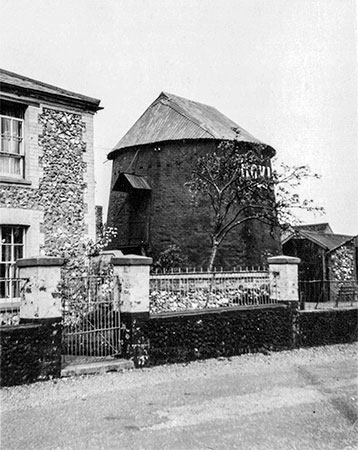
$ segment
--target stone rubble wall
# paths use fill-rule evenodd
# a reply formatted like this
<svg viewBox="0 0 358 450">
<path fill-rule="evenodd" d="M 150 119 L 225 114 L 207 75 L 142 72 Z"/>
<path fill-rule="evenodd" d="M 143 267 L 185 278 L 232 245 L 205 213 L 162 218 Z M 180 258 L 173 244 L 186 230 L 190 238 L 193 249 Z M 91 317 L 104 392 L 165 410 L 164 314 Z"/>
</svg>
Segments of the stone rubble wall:
<svg viewBox="0 0 358 450">
<path fill-rule="evenodd" d="M 2 370 L 0 372 L 0 386 L 12 386 L 55 378 L 61 377 L 61 349 L 62 327 L 61 323 L 57 320 L 48 321 L 44 320 L 36 324 L 32 323 L 6 327 L 0 327 L 0 342 L 1 348 L 0 361 Z"/>
<path fill-rule="evenodd" d="M 85 129 L 85 125 L 82 121 L 81 115 L 52 110 L 45 108 L 39 118 L 43 126 L 43 132 L 39 139 L 39 144 L 43 149 L 42 165 L 44 172 L 38 191 L 39 197 L 39 203 L 44 207 L 45 253 L 50 256 L 61 256 L 62 252 L 70 245 L 78 246 L 85 232 L 84 215 L 88 207 L 84 201 L 84 191 L 87 186 L 84 179 L 84 173 L 87 167 L 83 159 L 83 154 L 86 150 L 86 145 L 83 141 L 82 134 Z"/>
<path fill-rule="evenodd" d="M 357 274 L 355 270 L 355 251 L 354 244 L 355 243 L 351 242 L 339 248 L 330 254 L 329 255 L 328 263 L 329 269 L 329 279 L 333 281 L 352 281 L 357 280 Z"/>
<path fill-rule="evenodd" d="M 13 184 L 5 185 L 0 185 L 0 208 L 22 209 L 24 218 L 28 210 L 33 210 L 41 211 L 43 215 L 42 223 L 20 223 L 35 228 L 40 228 L 37 232 L 43 235 L 38 241 L 39 245 L 38 251 L 50 256 L 62 256 L 70 247 L 72 252 L 81 248 L 84 235 L 95 238 L 93 143 L 92 129 L 87 131 L 86 126 L 92 127 L 93 115 L 86 113 L 82 114 L 44 107 L 35 114 L 26 114 L 32 120 L 37 119 L 37 124 L 26 124 L 27 128 L 34 131 L 25 136 L 26 161 L 34 159 L 34 139 L 37 138 L 36 150 L 38 162 L 36 175 L 31 167 L 26 168 L 26 178 L 33 183 L 29 186 L 22 186 Z M 31 158 L 27 153 L 31 149 Z M 37 184 L 35 176 L 39 175 Z"/>
</svg>

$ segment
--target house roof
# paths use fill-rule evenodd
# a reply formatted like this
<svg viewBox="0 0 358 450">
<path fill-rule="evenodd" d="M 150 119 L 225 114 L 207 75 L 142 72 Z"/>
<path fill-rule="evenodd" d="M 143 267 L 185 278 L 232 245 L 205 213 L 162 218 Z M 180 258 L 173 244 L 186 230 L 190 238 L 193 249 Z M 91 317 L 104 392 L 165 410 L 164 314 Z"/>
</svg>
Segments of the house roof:
<svg viewBox="0 0 358 450">
<path fill-rule="evenodd" d="M 337 248 L 351 240 L 355 238 L 355 236 L 338 234 L 321 232 L 310 231 L 302 230 L 295 230 L 290 235 L 285 237 L 282 242 L 284 244 L 292 239 L 307 239 L 315 243 L 326 250 L 331 251 Z"/>
<path fill-rule="evenodd" d="M 102 109 L 99 105 L 100 100 L 80 94 L 70 91 L 26 77 L 22 75 L 0 69 L 0 90 L 3 95 L 2 97 L 10 100 L 19 99 L 25 100 L 46 99 L 56 100 L 61 103 L 65 103 L 74 104 L 79 107 L 86 108 L 95 111 Z"/>
<path fill-rule="evenodd" d="M 223 114 L 219 112 L 216 108 L 167 93 L 162 92 L 159 96 L 148 108 L 116 145 L 108 155 L 108 159 L 113 159 L 115 152 L 125 148 L 142 145 L 176 140 L 197 139 L 224 140 L 232 140 L 237 139 L 245 142 L 260 143 L 260 141 Z"/>
</svg>

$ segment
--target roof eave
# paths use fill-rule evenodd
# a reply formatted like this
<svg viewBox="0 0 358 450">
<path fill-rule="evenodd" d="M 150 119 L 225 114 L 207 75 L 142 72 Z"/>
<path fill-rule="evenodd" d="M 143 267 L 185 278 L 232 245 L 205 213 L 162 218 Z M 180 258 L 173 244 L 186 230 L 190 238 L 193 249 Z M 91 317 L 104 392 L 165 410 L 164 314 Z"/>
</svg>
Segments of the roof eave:
<svg viewBox="0 0 358 450">
<path fill-rule="evenodd" d="M 350 242 L 353 241 L 353 240 L 358 238 L 358 235 L 357 235 L 349 237 L 346 241 L 345 241 L 339 244 L 326 252 L 329 253 L 330 253 L 336 250 L 342 246 L 345 245 Z"/>
<path fill-rule="evenodd" d="M 314 243 L 320 247 L 326 250 L 329 250 L 329 247 L 323 244 L 317 240 L 313 237 L 309 235 L 308 235 L 303 231 L 296 231 L 286 238 L 282 240 L 282 245 L 283 245 L 293 238 L 299 237 L 310 240 L 310 241 Z"/>
<path fill-rule="evenodd" d="M 73 93 L 73 97 L 69 91 L 68 95 L 64 93 L 54 93 L 44 92 L 40 90 L 30 88 L 26 88 L 18 85 L 4 82 L 0 82 L 0 92 L 16 95 L 17 99 L 26 101 L 27 98 L 39 100 L 51 103 L 56 103 L 67 106 L 73 106 L 80 109 L 92 112 L 96 112 L 103 109 L 103 107 L 99 106 L 101 100 Z"/>
<path fill-rule="evenodd" d="M 196 142 L 200 141 L 221 142 L 229 142 L 234 140 L 212 137 L 214 138 L 206 138 L 202 137 L 200 138 L 187 138 L 164 140 L 160 141 L 143 143 L 121 147 L 117 147 L 110 151 L 107 155 L 107 160 L 113 160 L 118 153 L 124 152 L 131 149 L 136 149 L 140 147 L 144 147 L 154 145 L 171 143 L 176 142 L 196 141 Z M 260 145 L 264 146 L 266 150 L 270 153 L 267 155 L 271 158 L 277 154 L 274 148 L 268 145 L 252 141 L 241 140 L 240 142 L 256 145 Z"/>
</svg>

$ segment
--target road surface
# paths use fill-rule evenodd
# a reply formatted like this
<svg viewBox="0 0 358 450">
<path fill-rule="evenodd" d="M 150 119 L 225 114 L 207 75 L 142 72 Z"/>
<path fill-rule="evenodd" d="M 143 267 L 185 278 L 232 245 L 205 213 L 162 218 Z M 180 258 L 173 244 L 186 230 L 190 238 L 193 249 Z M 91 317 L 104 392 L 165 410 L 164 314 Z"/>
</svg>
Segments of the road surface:
<svg viewBox="0 0 358 450">
<path fill-rule="evenodd" d="M 350 450 L 358 448 L 357 431 L 357 344 L 297 350 L 264 355 L 260 354 L 159 367 L 88 377 L 71 378 L 2 389 L 1 448 L 5 450 L 82 449 L 167 450 L 186 449 L 228 450 L 237 449 L 313 450 L 317 449 Z"/>
</svg>

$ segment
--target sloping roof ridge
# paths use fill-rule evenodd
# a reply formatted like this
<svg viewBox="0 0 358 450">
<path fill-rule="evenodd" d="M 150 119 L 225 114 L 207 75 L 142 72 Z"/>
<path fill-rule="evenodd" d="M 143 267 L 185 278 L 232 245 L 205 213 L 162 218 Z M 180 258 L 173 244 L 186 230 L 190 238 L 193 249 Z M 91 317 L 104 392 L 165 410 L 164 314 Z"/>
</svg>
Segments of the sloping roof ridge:
<svg viewBox="0 0 358 450">
<path fill-rule="evenodd" d="M 350 241 L 358 237 L 358 235 L 355 236 L 335 233 L 329 233 L 321 231 L 308 230 L 298 229 L 294 229 L 289 235 L 282 239 L 282 244 L 284 244 L 296 236 L 300 236 L 309 240 L 315 243 L 321 247 L 327 249 L 328 252 L 331 252 L 335 250 Z M 335 245 L 330 249 L 328 245 L 320 240 L 321 239 L 329 238 L 328 239 L 333 237 L 342 238 L 342 242 Z"/>
<path fill-rule="evenodd" d="M 98 103 L 101 101 L 96 98 L 87 96 L 76 92 L 67 90 L 54 85 L 49 84 L 23 75 L 0 68 L 0 73 L 3 73 L 11 77 L 17 78 L 24 81 L 30 82 L 35 84 L 34 88 L 29 88 L 27 89 L 40 90 L 36 89 L 36 84 L 37 86 L 57 91 L 58 95 L 69 96 L 75 96 L 80 99 L 88 101 L 94 103 Z M 0 81 L 0 83 L 9 84 L 5 81 Z"/>
<path fill-rule="evenodd" d="M 326 247 L 316 238 L 315 234 L 321 236 L 325 234 L 312 231 L 301 230 L 293 229 L 290 233 L 289 235 L 282 239 L 282 244 L 284 244 L 290 240 L 292 238 L 299 236 L 303 237 L 315 242 L 318 245 L 324 248 Z M 295 227 L 294 225 L 293 228 Z"/>
<path fill-rule="evenodd" d="M 195 105 L 199 105 L 200 107 L 209 108 L 214 111 L 220 116 L 224 117 L 236 126 L 231 128 L 234 132 L 236 128 L 241 133 L 246 134 L 249 139 L 251 138 L 250 142 L 261 143 L 261 141 L 254 136 L 244 128 L 240 125 L 239 125 L 219 110 L 215 107 L 211 105 L 204 103 L 195 101 L 173 94 L 163 91 L 160 95 L 165 95 L 168 99 L 177 105 L 175 101 L 177 99 L 181 100 L 186 101 Z M 199 125 L 197 120 L 191 116 L 191 120 L 196 124 L 200 126 L 205 131 L 212 135 L 216 139 L 223 139 L 219 136 L 215 135 L 215 131 L 212 131 L 210 127 L 206 124 L 203 124 L 200 120 Z M 180 105 L 177 106 L 181 109 L 183 108 Z M 186 112 L 187 116 L 190 114 Z"/>
<path fill-rule="evenodd" d="M 167 106 L 168 106 L 179 114 L 186 118 L 209 134 L 215 139 L 219 138 L 214 134 L 213 134 L 212 130 L 196 118 L 191 114 L 184 110 L 182 106 L 178 104 L 175 100 L 176 97 L 187 101 L 215 109 L 208 105 L 201 103 L 192 101 L 163 91 L 160 95 L 157 100 L 160 101 L 164 96 L 168 101 Z M 153 102 L 156 103 L 157 101 Z"/>
<path fill-rule="evenodd" d="M 357 235 L 349 236 L 348 239 L 347 239 L 341 243 L 329 250 L 328 249 L 328 253 L 331 252 L 335 251 L 335 250 L 349 242 L 353 240 L 354 239 L 358 238 L 358 233 Z M 340 235 L 343 236 L 347 236 L 345 235 Z"/>
<path fill-rule="evenodd" d="M 338 248 L 353 239 L 355 236 L 346 235 L 334 233 L 328 233 L 313 231 L 300 230 L 300 231 L 295 232 L 298 234 L 309 239 L 310 239 L 315 242 L 322 247 L 328 249 L 328 251 L 332 251 Z M 331 236 L 338 237 L 345 239 L 342 242 L 336 245 L 331 249 L 329 249 L 328 245 L 323 243 L 319 241 L 319 237 L 326 238 Z"/>
<path fill-rule="evenodd" d="M 321 236 L 326 234 L 313 231 L 299 230 L 301 231 L 296 231 L 296 235 L 298 234 L 309 239 L 313 241 L 317 244 L 323 248 L 327 248 L 327 246 L 325 245 L 316 238 L 317 235 Z"/>
<path fill-rule="evenodd" d="M 334 236 L 341 237 L 349 239 L 356 236 L 353 235 L 350 235 L 338 233 L 331 232 L 333 233 L 328 232 L 312 230 L 301 230 L 298 232 L 303 232 L 311 234 L 316 234 L 322 236 Z"/>
<path fill-rule="evenodd" d="M 329 226 L 329 222 L 322 222 L 318 223 L 314 223 L 304 224 L 293 225 L 293 228 L 299 227 L 299 228 L 312 226 L 316 226 L 327 225 Z"/>
<path fill-rule="evenodd" d="M 325 235 L 325 233 L 321 233 L 313 231 L 301 230 L 296 230 L 298 229 L 291 231 L 291 234 L 286 237 L 282 240 L 283 245 L 284 244 L 290 240 L 292 238 L 296 236 L 302 236 L 300 237 L 306 238 L 314 242 L 318 245 L 323 248 L 328 248 L 317 239 L 317 235 L 320 236 Z"/>
<path fill-rule="evenodd" d="M 107 156 L 116 151 L 121 149 L 121 147 L 117 147 L 123 139 L 133 130 L 140 121 L 147 113 L 152 107 L 161 102 L 161 99 L 163 95 L 167 95 L 163 92 L 161 92 L 161 94 L 150 104 L 133 124 L 126 133 L 107 155 Z"/>
</svg>

